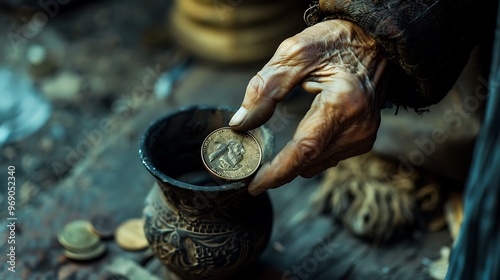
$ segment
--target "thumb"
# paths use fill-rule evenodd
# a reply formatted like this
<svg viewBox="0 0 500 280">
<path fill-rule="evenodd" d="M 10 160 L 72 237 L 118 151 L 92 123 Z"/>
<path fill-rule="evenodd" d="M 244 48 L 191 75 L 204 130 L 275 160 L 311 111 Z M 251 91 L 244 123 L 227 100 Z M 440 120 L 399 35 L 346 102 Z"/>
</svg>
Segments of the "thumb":
<svg viewBox="0 0 500 280">
<path fill-rule="evenodd" d="M 286 96 L 295 86 L 301 82 L 310 71 L 307 71 L 311 64 L 309 60 L 314 62 L 314 58 L 307 59 L 302 51 L 306 46 L 300 40 L 300 34 L 299 34 L 284 41 L 278 48 L 275 54 L 271 59 L 250 81 L 246 89 L 245 96 L 242 105 L 228 124 L 236 131 L 246 131 L 260 126 L 270 119 L 273 114 L 278 102 L 282 101 Z"/>
</svg>

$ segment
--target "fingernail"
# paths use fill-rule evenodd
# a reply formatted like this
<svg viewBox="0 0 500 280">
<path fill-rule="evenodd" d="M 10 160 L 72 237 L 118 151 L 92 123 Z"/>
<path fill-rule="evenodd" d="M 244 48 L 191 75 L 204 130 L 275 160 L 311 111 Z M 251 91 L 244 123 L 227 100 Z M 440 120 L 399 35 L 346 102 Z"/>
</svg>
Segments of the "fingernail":
<svg viewBox="0 0 500 280">
<path fill-rule="evenodd" d="M 243 122 L 247 115 L 247 109 L 240 107 L 237 112 L 236 112 L 232 118 L 229 123 L 230 126 L 237 126 L 241 124 Z"/>
</svg>

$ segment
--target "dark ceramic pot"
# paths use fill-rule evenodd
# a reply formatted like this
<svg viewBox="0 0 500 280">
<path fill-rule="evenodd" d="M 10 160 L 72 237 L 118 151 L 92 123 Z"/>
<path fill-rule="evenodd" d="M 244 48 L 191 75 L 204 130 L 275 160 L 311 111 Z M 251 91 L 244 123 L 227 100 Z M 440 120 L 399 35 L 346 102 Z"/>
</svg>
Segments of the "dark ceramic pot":
<svg viewBox="0 0 500 280">
<path fill-rule="evenodd" d="M 272 208 L 267 193 L 254 197 L 249 195 L 244 182 L 223 182 L 215 180 L 204 168 L 200 153 L 202 142 L 209 133 L 218 128 L 225 126 L 235 111 L 226 107 L 195 106 L 181 109 L 152 123 L 141 140 L 140 156 L 145 167 L 157 180 L 146 200 L 144 214 L 146 219 L 145 232 L 150 245 L 155 254 L 168 269 L 184 279 L 230 279 L 246 268 L 260 255 L 268 243 L 272 226 Z M 271 130 L 262 127 L 252 131 L 263 147 L 264 160 L 271 156 L 274 142 Z"/>
</svg>

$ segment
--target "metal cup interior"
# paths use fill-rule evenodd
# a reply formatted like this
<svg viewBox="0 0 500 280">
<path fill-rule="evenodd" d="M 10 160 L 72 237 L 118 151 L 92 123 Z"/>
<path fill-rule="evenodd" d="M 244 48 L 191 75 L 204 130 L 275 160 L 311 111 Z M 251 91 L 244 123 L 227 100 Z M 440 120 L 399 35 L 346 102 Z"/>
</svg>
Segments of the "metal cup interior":
<svg viewBox="0 0 500 280">
<path fill-rule="evenodd" d="M 195 190 L 212 191 L 235 189 L 246 187 L 244 182 L 230 182 L 218 180 L 209 174 L 204 167 L 200 154 L 201 145 L 208 134 L 218 128 L 226 126 L 236 109 L 223 106 L 202 106 L 198 105 L 180 109 L 160 118 L 152 123 L 142 137 L 139 151 L 142 162 L 149 172 L 157 179 L 163 182 L 183 188 Z M 271 132 L 263 126 L 252 131 L 261 145 L 264 161 L 271 156 L 274 142 Z"/>
</svg>

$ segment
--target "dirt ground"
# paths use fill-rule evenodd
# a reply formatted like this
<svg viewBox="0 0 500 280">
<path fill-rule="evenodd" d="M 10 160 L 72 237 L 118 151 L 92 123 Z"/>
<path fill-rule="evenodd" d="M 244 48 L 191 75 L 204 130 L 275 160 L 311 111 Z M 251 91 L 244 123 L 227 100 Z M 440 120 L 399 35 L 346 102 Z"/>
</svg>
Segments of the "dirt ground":
<svg viewBox="0 0 500 280">
<path fill-rule="evenodd" d="M 37 194 L 53 188 L 93 149 L 92 134 L 103 120 L 129 118 L 142 103 L 154 102 L 152 91 L 154 82 L 162 71 L 167 70 L 187 56 L 174 45 L 168 35 L 167 16 L 171 2 L 161 0 L 141 2 L 111 1 L 78 1 L 74 4 L 61 5 L 52 8 L 53 14 L 28 8 L 3 8 L 0 12 L 0 33 L 4 37 L 0 42 L 0 67 L 6 67 L 30 78 L 41 95 L 52 104 L 52 115 L 48 123 L 34 134 L 20 141 L 1 146 L 0 170 L 7 170 L 7 166 L 15 166 L 19 207 L 36 201 Z M 50 58 L 48 69 L 38 73 L 30 63 L 28 57 L 29 49 L 40 46 L 46 50 Z M 5 182 L 7 176 L 6 172 L 1 172 L 0 179 Z M 6 208 L 2 207 L 0 215 L 4 216 Z M 0 201 L 7 199 L 1 192 Z"/>
</svg>

